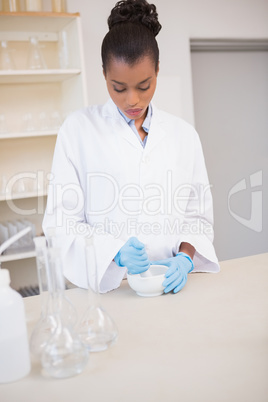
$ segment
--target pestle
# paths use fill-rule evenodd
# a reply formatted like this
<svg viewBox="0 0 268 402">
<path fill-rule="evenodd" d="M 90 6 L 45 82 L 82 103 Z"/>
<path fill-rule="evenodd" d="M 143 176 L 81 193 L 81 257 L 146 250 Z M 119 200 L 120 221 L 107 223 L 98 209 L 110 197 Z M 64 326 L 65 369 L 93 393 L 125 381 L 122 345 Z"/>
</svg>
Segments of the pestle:
<svg viewBox="0 0 268 402">
<path fill-rule="evenodd" d="M 150 270 L 150 267 L 149 269 L 141 273 L 140 276 L 144 278 L 146 277 L 150 277 L 153 276 Z"/>
</svg>

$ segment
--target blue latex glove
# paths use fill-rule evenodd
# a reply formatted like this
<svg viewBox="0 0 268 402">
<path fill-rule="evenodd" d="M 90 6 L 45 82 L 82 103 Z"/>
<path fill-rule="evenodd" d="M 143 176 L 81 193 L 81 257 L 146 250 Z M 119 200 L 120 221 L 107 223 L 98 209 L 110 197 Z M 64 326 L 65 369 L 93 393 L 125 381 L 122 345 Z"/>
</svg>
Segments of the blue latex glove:
<svg viewBox="0 0 268 402">
<path fill-rule="evenodd" d="M 169 267 L 165 275 L 166 279 L 163 283 L 164 288 L 164 293 L 167 293 L 173 290 L 174 294 L 175 293 L 179 292 L 185 285 L 187 281 L 187 277 L 188 273 L 192 271 L 194 267 L 192 260 L 186 253 L 180 252 L 177 256 L 162 260 L 152 262 L 152 264 L 165 265 Z"/>
<path fill-rule="evenodd" d="M 144 272 L 150 268 L 150 262 L 147 255 L 144 244 L 135 237 L 131 237 L 119 251 L 114 258 L 114 260 L 118 266 L 123 267 L 127 267 L 129 273 L 134 274 L 138 274 Z"/>
</svg>

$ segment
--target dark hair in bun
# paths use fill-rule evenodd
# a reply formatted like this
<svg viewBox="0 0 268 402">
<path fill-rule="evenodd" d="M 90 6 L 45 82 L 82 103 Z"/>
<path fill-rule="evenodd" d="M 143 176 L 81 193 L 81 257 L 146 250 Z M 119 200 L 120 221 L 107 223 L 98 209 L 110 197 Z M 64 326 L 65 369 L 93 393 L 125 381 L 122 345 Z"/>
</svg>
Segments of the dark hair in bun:
<svg viewBox="0 0 268 402">
<path fill-rule="evenodd" d="M 161 29 L 161 25 L 158 20 L 158 15 L 154 4 L 150 4 L 145 0 L 124 0 L 117 2 L 108 19 L 109 31 L 104 38 L 101 51 L 104 72 L 106 73 L 107 67 L 111 58 L 121 59 L 128 64 L 132 65 L 145 56 L 151 57 L 157 71 L 159 59 L 159 50 L 155 37 Z"/>
</svg>

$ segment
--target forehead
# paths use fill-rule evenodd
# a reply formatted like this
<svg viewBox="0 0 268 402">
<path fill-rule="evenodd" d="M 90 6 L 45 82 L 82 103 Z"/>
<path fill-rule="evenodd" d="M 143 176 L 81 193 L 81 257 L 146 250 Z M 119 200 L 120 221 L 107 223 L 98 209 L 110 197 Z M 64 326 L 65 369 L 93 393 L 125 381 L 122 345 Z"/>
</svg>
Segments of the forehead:
<svg viewBox="0 0 268 402">
<path fill-rule="evenodd" d="M 111 58 L 108 65 L 107 72 L 107 78 L 111 80 L 115 80 L 119 82 L 123 82 L 127 84 L 137 83 L 141 82 L 146 79 L 155 75 L 155 66 L 152 60 L 148 55 L 136 61 L 138 62 L 131 64 L 127 63 L 124 59 Z"/>
</svg>

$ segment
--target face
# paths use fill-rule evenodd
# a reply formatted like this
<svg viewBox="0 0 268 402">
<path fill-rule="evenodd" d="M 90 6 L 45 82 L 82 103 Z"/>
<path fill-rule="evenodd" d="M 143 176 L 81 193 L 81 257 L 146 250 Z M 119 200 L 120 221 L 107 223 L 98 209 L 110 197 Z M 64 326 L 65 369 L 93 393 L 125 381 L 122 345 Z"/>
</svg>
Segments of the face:
<svg viewBox="0 0 268 402">
<path fill-rule="evenodd" d="M 119 59 L 114 58 L 110 60 L 105 76 L 108 90 L 111 98 L 119 109 L 129 118 L 135 120 L 144 119 L 146 115 L 147 109 L 156 89 L 157 77 L 159 69 L 156 72 L 154 63 L 150 57 L 146 56 L 132 66 Z"/>
</svg>

